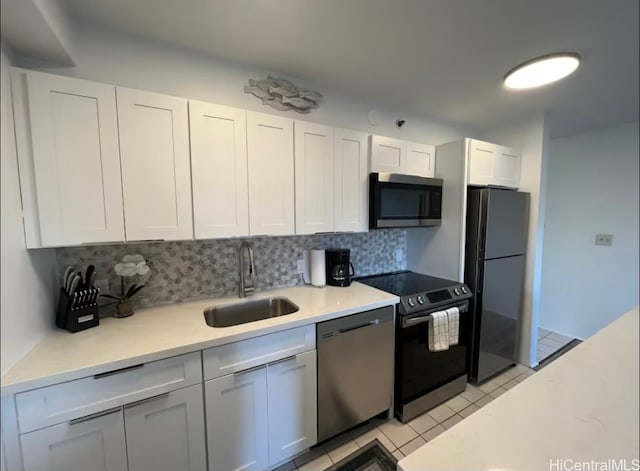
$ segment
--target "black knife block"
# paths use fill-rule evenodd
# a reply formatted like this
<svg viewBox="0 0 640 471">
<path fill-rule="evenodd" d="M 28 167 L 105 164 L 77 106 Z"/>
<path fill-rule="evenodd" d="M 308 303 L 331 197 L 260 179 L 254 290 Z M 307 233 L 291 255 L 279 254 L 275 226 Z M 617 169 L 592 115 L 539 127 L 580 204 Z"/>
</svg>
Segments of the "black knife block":
<svg viewBox="0 0 640 471">
<path fill-rule="evenodd" d="M 99 307 L 97 303 L 83 304 L 72 307 L 73 297 L 68 295 L 62 288 L 61 290 L 56 315 L 56 325 L 61 328 L 73 333 L 81 331 L 99 325 Z"/>
</svg>

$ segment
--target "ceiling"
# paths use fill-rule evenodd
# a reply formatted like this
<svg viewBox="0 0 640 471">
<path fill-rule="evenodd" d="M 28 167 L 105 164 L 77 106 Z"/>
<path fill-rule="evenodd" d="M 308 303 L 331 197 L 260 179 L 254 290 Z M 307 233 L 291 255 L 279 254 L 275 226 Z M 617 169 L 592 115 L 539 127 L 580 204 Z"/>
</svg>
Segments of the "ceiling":
<svg viewBox="0 0 640 471">
<path fill-rule="evenodd" d="M 478 128 L 503 125 L 540 111 L 547 111 L 552 138 L 638 120 L 639 1 L 632 0 L 240 0 L 61 0 L 62 6 L 74 22 L 92 23 L 198 51 L 210 56 L 258 66 L 384 105 L 421 116 Z M 575 51 L 583 56 L 583 63 L 576 73 L 563 81 L 530 91 L 508 91 L 501 86 L 504 74 L 515 65 L 536 56 L 558 51 Z"/>
</svg>

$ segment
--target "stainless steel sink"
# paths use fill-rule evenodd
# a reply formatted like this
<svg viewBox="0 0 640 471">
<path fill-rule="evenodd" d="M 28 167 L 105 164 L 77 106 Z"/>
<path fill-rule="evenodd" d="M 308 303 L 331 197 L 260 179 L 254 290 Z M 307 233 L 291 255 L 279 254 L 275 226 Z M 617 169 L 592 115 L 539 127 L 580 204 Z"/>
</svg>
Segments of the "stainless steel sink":
<svg viewBox="0 0 640 471">
<path fill-rule="evenodd" d="M 265 319 L 275 317 L 286 315 L 297 312 L 299 307 L 286 298 L 282 297 L 269 298 L 220 306 L 216 306 L 205 309 L 204 314 L 206 323 L 211 327 L 227 327 Z"/>
</svg>

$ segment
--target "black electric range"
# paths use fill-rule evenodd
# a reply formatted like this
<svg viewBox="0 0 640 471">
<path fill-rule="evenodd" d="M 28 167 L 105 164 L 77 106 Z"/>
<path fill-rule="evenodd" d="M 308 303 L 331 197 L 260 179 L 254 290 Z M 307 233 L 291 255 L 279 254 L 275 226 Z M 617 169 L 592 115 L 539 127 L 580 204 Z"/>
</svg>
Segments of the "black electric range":
<svg viewBox="0 0 640 471">
<path fill-rule="evenodd" d="M 390 293 L 400 297 L 400 303 L 397 313 L 403 316 L 423 311 L 446 306 L 471 297 L 470 289 L 464 284 L 456 281 L 406 271 L 399 271 L 390 273 L 361 277 L 357 281 Z"/>
<path fill-rule="evenodd" d="M 404 423 L 448 400 L 466 389 L 471 336 L 472 321 L 469 316 L 469 300 L 472 296 L 468 287 L 461 282 L 405 271 L 362 277 L 357 281 L 401 297 L 397 309 L 395 337 L 395 354 L 394 409 L 396 417 Z M 450 308 L 457 308 L 459 315 L 458 343 L 443 351 L 433 352 L 428 349 L 428 332 L 432 322 L 431 314 L 438 311 L 444 311 Z"/>
</svg>

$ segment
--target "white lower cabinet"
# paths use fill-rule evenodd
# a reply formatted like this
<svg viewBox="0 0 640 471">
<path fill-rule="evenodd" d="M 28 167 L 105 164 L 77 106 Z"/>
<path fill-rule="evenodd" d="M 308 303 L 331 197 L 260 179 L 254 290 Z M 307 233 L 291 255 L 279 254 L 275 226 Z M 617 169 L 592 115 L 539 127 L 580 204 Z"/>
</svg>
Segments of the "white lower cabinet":
<svg viewBox="0 0 640 471">
<path fill-rule="evenodd" d="M 266 470 L 286 461 L 317 443 L 316 375 L 316 352 L 313 350 L 205 382 L 205 393 L 209 459 L 209 471 L 256 470 Z"/>
<path fill-rule="evenodd" d="M 206 457 L 202 384 L 192 386 L 125 406 L 124 413 L 129 471 L 206 471 Z"/>
<path fill-rule="evenodd" d="M 205 383 L 206 416 L 208 437 L 209 471 L 228 471 L 237 470 L 254 471 L 268 469 L 268 453 L 267 372 L 265 365 L 211 380 Z"/>
<path fill-rule="evenodd" d="M 202 383 L 176 390 L 120 407 L 104 411 L 21 435 L 20 440 L 25 471 L 207 471 Z"/>
<path fill-rule="evenodd" d="M 273 466 L 283 462 L 300 452 L 317 443 L 316 370 L 316 351 L 310 351 L 305 353 L 269 364 L 267 368 L 267 382 L 269 437 L 269 465 Z"/>
<path fill-rule="evenodd" d="M 24 471 L 127 471 L 127 450 L 125 442 L 124 424 L 122 409 L 118 408 L 87 417 L 49 427 L 25 434 L 20 437 Z"/>
</svg>

